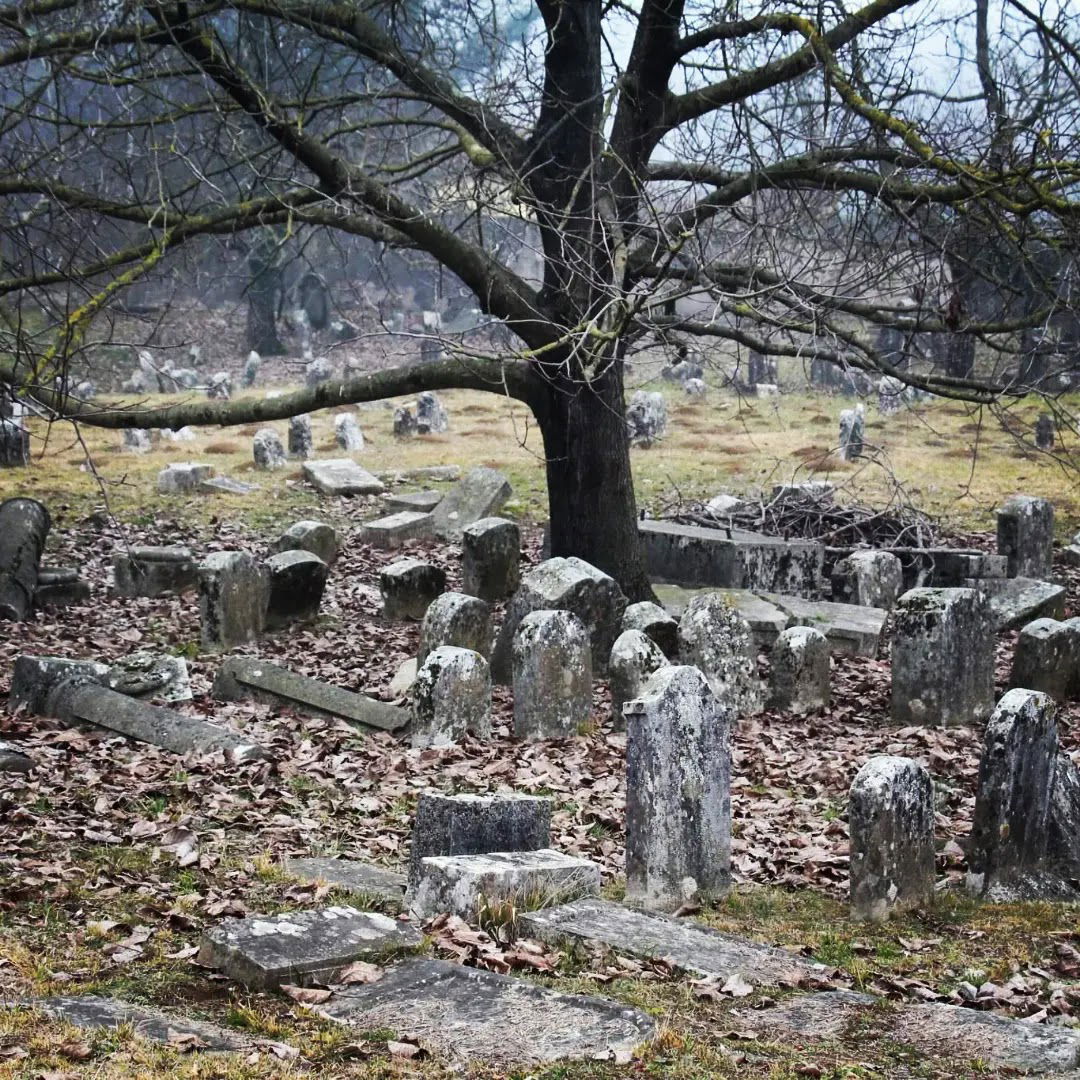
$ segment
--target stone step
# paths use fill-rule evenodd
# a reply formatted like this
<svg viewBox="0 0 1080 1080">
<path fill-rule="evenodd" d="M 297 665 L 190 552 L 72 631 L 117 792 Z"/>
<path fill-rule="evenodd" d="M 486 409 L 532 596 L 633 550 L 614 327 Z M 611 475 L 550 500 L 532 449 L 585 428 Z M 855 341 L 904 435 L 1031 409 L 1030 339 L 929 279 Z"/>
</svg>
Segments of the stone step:
<svg viewBox="0 0 1080 1080">
<path fill-rule="evenodd" d="M 287 873 L 303 880 L 324 882 L 336 888 L 360 894 L 379 897 L 403 903 L 407 877 L 403 874 L 377 865 L 356 860 L 322 857 L 288 858 L 283 866 Z"/>
<path fill-rule="evenodd" d="M 426 1049 L 446 1055 L 457 1063 L 538 1064 L 555 1061 L 625 1056 L 656 1038 L 656 1023 L 640 1011 L 601 998 L 564 994 L 504 975 L 430 959 L 412 959 L 392 967 L 379 981 L 340 991 L 316 1010 L 320 1015 L 361 1031 L 385 1027 L 410 1036 Z"/>
</svg>

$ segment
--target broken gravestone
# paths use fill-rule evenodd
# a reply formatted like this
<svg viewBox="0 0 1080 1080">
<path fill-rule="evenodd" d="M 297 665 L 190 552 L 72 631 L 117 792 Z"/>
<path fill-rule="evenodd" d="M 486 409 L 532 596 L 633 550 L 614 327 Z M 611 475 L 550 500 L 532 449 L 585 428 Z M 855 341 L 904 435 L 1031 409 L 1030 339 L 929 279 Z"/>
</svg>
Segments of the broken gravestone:
<svg viewBox="0 0 1080 1080">
<path fill-rule="evenodd" d="M 121 596 L 132 597 L 140 596 L 153 597 L 169 594 L 179 594 L 198 585 L 198 570 L 191 549 L 180 546 L 133 546 L 116 552 L 113 557 L 113 582 L 116 593 Z"/>
<path fill-rule="evenodd" d="M 271 551 L 275 553 L 293 550 L 301 550 L 313 553 L 329 566 L 333 565 L 337 558 L 339 550 L 339 540 L 336 530 L 328 524 L 315 520 L 302 520 L 290 526 L 271 544 Z"/>
<path fill-rule="evenodd" d="M 489 605 L 477 597 L 455 592 L 446 592 L 437 597 L 428 607 L 422 621 L 417 661 L 421 666 L 429 652 L 441 646 L 452 646 L 471 650 L 486 658 L 490 655 L 492 639 L 491 611 Z"/>
<path fill-rule="evenodd" d="M 247 553 L 224 551 L 210 554 L 198 566 L 198 579 L 202 646 L 209 651 L 220 651 L 256 639 L 264 630 L 270 591 L 270 570 Z"/>
<path fill-rule="evenodd" d="M 386 619 L 419 621 L 423 618 L 430 604 L 446 590 L 446 572 L 436 565 L 411 558 L 403 558 L 392 563 L 380 572 L 379 587 L 383 602 L 383 613 Z"/>
<path fill-rule="evenodd" d="M 762 687 L 757 672 L 757 656 L 749 624 L 721 593 L 710 592 L 696 595 L 689 603 L 679 623 L 680 657 L 683 663 L 694 665 L 703 673 L 713 693 L 725 707 L 730 707 L 736 717 L 747 716 L 759 712 L 762 706 Z"/>
<path fill-rule="evenodd" d="M 269 597 L 266 614 L 266 628 L 276 629 L 317 618 L 328 575 L 328 568 L 325 562 L 310 551 L 295 549 L 272 554 L 264 563 L 270 575 Z"/>
<path fill-rule="evenodd" d="M 304 462 L 303 469 L 304 477 L 318 490 L 326 495 L 343 496 L 380 494 L 385 490 L 385 485 L 370 473 L 350 459 L 324 459 Z"/>
<path fill-rule="evenodd" d="M 450 490 L 432 512 L 435 534 L 443 539 L 460 540 L 464 529 L 475 522 L 494 515 L 511 496 L 512 488 L 507 478 L 496 470 L 482 466 L 471 469 Z"/>
<path fill-rule="evenodd" d="M 623 728 L 624 722 L 622 711 L 624 703 L 639 696 L 653 674 L 659 669 L 668 665 L 668 660 L 658 645 L 641 630 L 623 630 L 614 643 L 608 667 L 613 726 L 617 729 Z"/>
<path fill-rule="evenodd" d="M 375 864 L 349 859 L 325 857 L 287 858 L 284 863 L 284 872 L 305 881 L 324 883 L 339 890 L 399 903 L 403 903 L 406 884 L 406 875 Z"/>
<path fill-rule="evenodd" d="M 513 521 L 497 517 L 483 517 L 462 529 L 462 591 L 488 601 L 500 601 L 512 595 L 518 588 L 520 581 L 520 529 Z"/>
</svg>

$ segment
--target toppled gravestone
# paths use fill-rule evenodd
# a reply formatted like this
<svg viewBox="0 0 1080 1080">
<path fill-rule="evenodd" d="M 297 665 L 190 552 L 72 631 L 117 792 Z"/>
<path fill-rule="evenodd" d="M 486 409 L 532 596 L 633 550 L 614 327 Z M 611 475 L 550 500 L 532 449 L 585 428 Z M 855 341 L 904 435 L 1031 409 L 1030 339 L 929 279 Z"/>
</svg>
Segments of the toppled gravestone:
<svg viewBox="0 0 1080 1080">
<path fill-rule="evenodd" d="M 701 672 L 694 667 L 663 667 L 651 677 L 641 696 L 623 706 L 627 730 L 626 769 L 626 895 L 629 901 L 654 910 L 674 910 L 693 900 L 721 896 L 730 885 L 731 830 L 731 768 L 730 725 L 734 716 L 731 708 L 718 702 Z"/>
<path fill-rule="evenodd" d="M 183 546 L 151 546 L 137 545 L 115 552 L 113 556 L 113 586 L 118 595 L 128 597 L 154 597 L 170 594 L 179 594 L 198 586 L 198 570 L 191 549 Z"/>
<path fill-rule="evenodd" d="M 246 552 L 225 552 L 211 553 L 200 563 L 198 569 L 201 639 L 203 647 L 209 651 L 222 650 L 256 639 L 264 630 L 270 592 L 270 570 Z"/>
<path fill-rule="evenodd" d="M 433 519 L 431 512 L 404 510 L 361 524 L 359 538 L 361 542 L 383 550 L 392 550 L 402 546 L 407 541 L 417 539 L 429 539 L 434 536 Z"/>
<path fill-rule="evenodd" d="M 383 500 L 387 508 L 392 511 L 412 511 L 424 513 L 431 513 L 443 497 L 442 493 L 432 490 L 422 490 L 424 491 L 401 493 L 389 493 L 384 496 Z"/>
<path fill-rule="evenodd" d="M 506 519 L 495 517 L 483 517 L 462 529 L 462 591 L 488 601 L 500 601 L 512 595 L 520 585 L 520 530 L 516 523 Z"/>
<path fill-rule="evenodd" d="M 756 603 L 748 603 L 741 597 L 728 595 L 751 624 L 756 636 L 768 624 L 774 624 L 774 614 L 765 610 L 763 605 L 768 605 L 787 619 L 784 629 L 792 625 L 811 626 L 821 631 L 826 637 L 832 652 L 839 655 L 876 656 L 888 613 L 884 609 L 814 600 L 768 593 L 756 596 Z"/>
<path fill-rule="evenodd" d="M 22 621 L 31 613 L 38 582 L 39 566 L 52 520 L 44 504 L 32 498 L 10 498 L 0 503 L 0 619 Z"/>
<path fill-rule="evenodd" d="M 820 711 L 828 705 L 830 698 L 830 679 L 831 667 L 829 643 L 824 634 L 812 627 L 796 626 L 784 630 L 778 636 L 771 653 L 770 707 L 800 715 Z"/>
<path fill-rule="evenodd" d="M 276 990 L 281 984 L 304 985 L 314 982 L 333 982 L 337 974 L 356 960 L 384 960 L 390 952 L 419 948 L 424 938 L 416 927 L 379 913 L 359 911 L 349 906 L 334 906 L 320 909 L 226 920 L 204 933 L 197 958 L 199 965 L 217 969 L 249 989 Z"/>
<path fill-rule="evenodd" d="M 275 629 L 317 618 L 328 575 L 328 568 L 325 562 L 310 551 L 295 549 L 272 554 L 265 562 L 270 578 L 269 597 L 266 614 L 266 628 Z"/>
<path fill-rule="evenodd" d="M 303 466 L 304 477 L 318 490 L 326 495 L 343 496 L 381 494 L 385 489 L 385 485 L 366 470 L 350 459 L 324 459 L 312 461 L 306 461 Z"/>
<path fill-rule="evenodd" d="M 490 737 L 491 680 L 487 661 L 478 653 L 470 649 L 444 645 L 431 650 L 419 665 L 413 690 L 411 744 L 414 748 L 445 747 L 460 743 L 468 732 L 479 738 Z"/>
<path fill-rule="evenodd" d="M 288 858 L 284 864 L 285 872 L 302 880 L 322 882 L 336 889 L 402 903 L 407 880 L 404 874 L 377 865 L 356 860 L 322 857 Z"/>
<path fill-rule="evenodd" d="M 446 572 L 436 565 L 411 558 L 402 558 L 392 563 L 380 572 L 379 587 L 383 602 L 383 615 L 389 619 L 422 620 L 430 604 L 446 590 Z"/>
<path fill-rule="evenodd" d="M 61 682 L 73 678 L 86 682 L 104 683 L 110 671 L 109 665 L 93 661 L 34 655 L 20 655 L 16 659 L 13 667 L 9 703 L 11 710 L 23 708 L 31 714 L 44 715 L 50 692 Z"/>
<path fill-rule="evenodd" d="M 477 597 L 455 592 L 446 592 L 437 597 L 428 607 L 422 620 L 417 661 L 421 666 L 430 651 L 441 646 L 452 646 L 471 650 L 486 658 L 490 655 L 492 640 L 491 610 L 487 603 Z"/>
<path fill-rule="evenodd" d="M 286 468 L 288 464 L 284 446 L 277 432 L 271 428 L 262 428 L 257 431 L 253 439 L 253 458 L 255 468 L 261 470 L 272 470 Z"/>
<path fill-rule="evenodd" d="M 588 634 L 584 625 L 573 613 L 563 610 L 530 611 L 518 624 L 512 647 L 513 726 L 515 738 L 531 740 L 566 738 L 579 734 L 589 718 L 592 702 L 592 667 Z"/>
<path fill-rule="evenodd" d="M 1039 618 L 1023 626 L 1017 639 L 1010 678 L 1010 687 L 1041 691 L 1059 702 L 1064 702 L 1080 696 L 1080 617 L 1059 621 L 1048 618 Z"/>
<path fill-rule="evenodd" d="M 1044 581 L 1049 580 L 1052 572 L 1052 558 L 1054 515 L 1053 505 L 1049 500 L 1018 494 L 1008 499 L 997 511 L 997 551 L 1008 558 L 1008 577 L 1025 577 Z"/>
<path fill-rule="evenodd" d="M 315 520 L 302 520 L 289 526 L 271 545 L 271 549 L 274 553 L 295 550 L 308 551 L 318 556 L 328 567 L 333 565 L 337 558 L 339 550 L 339 540 L 336 530 L 328 524 Z"/>
<path fill-rule="evenodd" d="M 621 623 L 621 631 L 639 630 L 652 640 L 669 660 L 674 661 L 678 656 L 678 621 L 658 604 L 651 601 L 642 601 L 627 605 Z"/>
<path fill-rule="evenodd" d="M 36 764 L 33 759 L 19 750 L 12 743 L 0 740 L 0 773 L 23 773 L 31 771 Z"/>
<path fill-rule="evenodd" d="M 868 550 L 855 552 L 834 564 L 832 572 L 832 597 L 835 602 L 891 610 L 903 589 L 903 572 L 901 562 L 897 556 L 888 552 Z"/>
<path fill-rule="evenodd" d="M 989 597 L 991 612 L 995 629 L 1002 631 L 1019 627 L 1037 618 L 1063 618 L 1065 613 L 1066 590 L 1063 586 L 1026 577 L 1014 577 L 1005 579 L 989 579 L 972 583 Z"/>
<path fill-rule="evenodd" d="M 444 539 L 460 540 L 464 529 L 475 522 L 494 515 L 511 496 L 512 488 L 508 480 L 502 473 L 490 468 L 481 466 L 469 470 L 447 493 L 432 512 L 434 529 L 437 536 Z"/>
<path fill-rule="evenodd" d="M 613 726 L 617 729 L 624 727 L 623 705 L 641 694 L 653 674 L 659 669 L 668 665 L 668 660 L 658 645 L 641 630 L 624 630 L 613 645 L 608 667 Z"/>
<path fill-rule="evenodd" d="M 63 607 L 83 603 L 89 599 L 91 592 L 89 583 L 79 576 L 78 569 L 66 567 L 39 567 L 37 584 L 34 595 L 34 608 L 50 607 Z"/>
<path fill-rule="evenodd" d="M 212 475 L 214 467 L 208 464 L 194 462 L 170 463 L 158 473 L 157 488 L 160 493 L 177 494 L 193 492 L 199 489 L 201 483 Z"/>
<path fill-rule="evenodd" d="M 696 666 L 704 675 L 712 692 L 725 708 L 730 708 L 736 717 L 754 714 L 762 709 L 762 686 L 757 674 L 756 651 L 748 624 L 720 593 L 704 593 L 694 597 L 688 605 L 679 624 L 680 657 L 684 663 Z"/>
</svg>

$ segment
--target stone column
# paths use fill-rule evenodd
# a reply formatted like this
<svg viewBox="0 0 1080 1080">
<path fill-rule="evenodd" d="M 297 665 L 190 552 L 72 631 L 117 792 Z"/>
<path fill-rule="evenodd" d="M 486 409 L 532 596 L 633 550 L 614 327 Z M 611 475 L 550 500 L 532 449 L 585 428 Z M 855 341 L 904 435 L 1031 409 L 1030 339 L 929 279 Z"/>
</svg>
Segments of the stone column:
<svg viewBox="0 0 1080 1080">
<path fill-rule="evenodd" d="M 463 592 L 487 601 L 500 601 L 512 595 L 520 584 L 520 529 L 513 521 L 496 517 L 487 517 L 479 520 L 464 528 L 462 535 L 462 554 Z"/>
<path fill-rule="evenodd" d="M 997 511 L 997 552 L 1008 557 L 1008 577 L 1025 577 L 1047 581 L 1051 580 L 1054 518 L 1053 504 L 1047 499 L 1018 495 L 1008 499 Z"/>
</svg>

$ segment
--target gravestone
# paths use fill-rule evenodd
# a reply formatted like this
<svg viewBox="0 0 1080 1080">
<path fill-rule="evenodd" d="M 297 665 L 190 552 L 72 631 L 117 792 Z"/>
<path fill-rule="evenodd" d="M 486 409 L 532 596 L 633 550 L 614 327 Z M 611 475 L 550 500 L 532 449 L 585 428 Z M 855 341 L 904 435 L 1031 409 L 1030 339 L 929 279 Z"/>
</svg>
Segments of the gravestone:
<svg viewBox="0 0 1080 1080">
<path fill-rule="evenodd" d="M 35 767 L 34 759 L 18 750 L 13 744 L 0 739 L 0 774 L 7 773 L 28 773 Z"/>
<path fill-rule="evenodd" d="M 1059 621 L 1047 618 L 1032 621 L 1023 627 L 1017 639 L 1009 686 L 1043 692 L 1061 703 L 1080 696 L 1080 618 Z"/>
<path fill-rule="evenodd" d="M 839 427 L 839 455 L 843 461 L 852 461 L 862 456 L 864 445 L 864 439 L 865 419 L 863 406 L 859 404 L 852 409 L 843 410 L 840 414 Z"/>
<path fill-rule="evenodd" d="M 654 910 L 675 910 L 687 902 L 721 896 L 730 886 L 731 832 L 730 786 L 731 782 L 730 727 L 734 714 L 717 700 L 700 670 L 684 667 L 664 667 L 653 675 L 641 696 L 623 706 L 627 729 L 626 818 L 626 895 L 629 902 Z"/>
<path fill-rule="evenodd" d="M 867 550 L 855 552 L 834 564 L 831 576 L 833 600 L 837 602 L 891 610 L 903 589 L 903 567 L 897 555 L 882 551 Z"/>
<path fill-rule="evenodd" d="M 224 476 L 219 475 L 203 479 L 199 484 L 199 490 L 202 492 L 223 494 L 246 495 L 260 490 L 260 485 L 246 483 Z"/>
<path fill-rule="evenodd" d="M 667 433 L 667 415 L 666 400 L 661 393 L 637 390 L 633 395 L 626 411 L 626 420 L 631 445 L 648 448 Z"/>
<path fill-rule="evenodd" d="M 1049 451 L 1053 449 L 1055 444 L 1056 425 L 1053 416 L 1044 413 L 1038 417 L 1035 427 L 1035 445 L 1038 450 Z"/>
<path fill-rule="evenodd" d="M 707 387 L 704 381 L 700 378 L 688 378 L 682 384 L 684 391 L 688 397 L 695 398 L 703 398 L 707 393 Z"/>
<path fill-rule="evenodd" d="M 942 589 L 916 588 L 900 597 L 893 613 L 891 718 L 897 723 L 919 725 L 944 726 L 977 723 L 990 714 L 994 702 L 994 654 L 995 638 L 989 601 L 984 594 L 973 589 Z"/>
<path fill-rule="evenodd" d="M 529 613 L 518 623 L 512 646 L 513 723 L 515 737 L 528 740 L 572 737 L 579 733 L 588 720 L 592 703 L 592 668 L 588 633 L 583 623 L 571 612 L 564 610 L 540 610 Z"/>
<path fill-rule="evenodd" d="M 270 591 L 270 571 L 247 553 L 223 551 L 208 555 L 198 566 L 198 580 L 202 646 L 208 651 L 221 651 L 257 638 L 264 630 Z"/>
<path fill-rule="evenodd" d="M 736 717 L 751 715 L 762 710 L 762 687 L 757 673 L 756 650 L 748 623 L 721 593 L 697 594 L 689 603 L 679 623 L 680 656 L 682 663 L 695 666 L 702 672 L 718 701 Z"/>
<path fill-rule="evenodd" d="M 416 400 L 416 419 L 418 432 L 439 434 L 444 433 L 448 430 L 449 426 L 447 413 L 437 394 L 431 391 L 426 391 L 419 394 Z"/>
<path fill-rule="evenodd" d="M 852 784 L 849 797 L 850 873 L 850 900 L 853 918 L 876 922 L 886 919 L 891 914 L 929 906 L 933 899 L 935 882 L 933 785 L 928 771 L 910 758 L 883 755 L 870 758 L 859 771 Z"/>
<path fill-rule="evenodd" d="M 111 689 L 130 697 L 167 704 L 175 704 L 193 700 L 187 663 L 182 657 L 158 654 L 142 650 L 116 661 L 110 668 L 100 683 Z"/>
<path fill-rule="evenodd" d="M 0 418 L 0 467 L 19 467 L 27 465 L 30 459 L 30 432 L 19 419 Z M 129 448 L 125 436 L 125 449 Z"/>
<path fill-rule="evenodd" d="M 630 630 L 640 630 L 656 644 L 668 660 L 675 661 L 678 656 L 678 622 L 663 607 L 651 601 L 642 601 L 627 605 L 621 623 L 621 629 L 624 633 Z"/>
<path fill-rule="evenodd" d="M 1047 499 L 1018 495 L 1008 499 L 997 511 L 997 551 L 1008 558 L 1008 574 L 1009 578 L 1026 577 L 1043 581 L 1051 580 L 1054 519 L 1054 505 Z"/>
<path fill-rule="evenodd" d="M 359 541 L 383 550 L 393 550 L 400 547 L 407 541 L 417 539 L 431 539 L 434 535 L 433 518 L 431 513 L 405 510 L 380 518 L 363 523 L 359 531 Z"/>
<path fill-rule="evenodd" d="M 640 695 L 651 677 L 657 670 L 668 665 L 668 659 L 658 645 L 641 630 L 634 629 L 623 631 L 614 643 L 608 667 L 613 724 L 616 729 L 621 729 L 624 725 L 622 710 L 624 703 Z"/>
<path fill-rule="evenodd" d="M 288 454 L 290 458 L 304 460 L 309 459 L 313 451 L 313 437 L 310 418 L 306 413 L 289 418 L 288 443 Z"/>
<path fill-rule="evenodd" d="M 1049 819 L 1047 861 L 1050 866 L 1067 880 L 1076 881 L 1080 876 L 1080 769 L 1067 753 L 1060 751 L 1055 763 Z"/>
<path fill-rule="evenodd" d="M 349 412 L 336 415 L 334 420 L 335 436 L 337 444 L 340 448 L 348 452 L 358 452 L 363 450 L 365 445 L 364 438 L 354 413 Z"/>
<path fill-rule="evenodd" d="M 242 371 L 241 384 L 244 388 L 251 388 L 257 380 L 261 363 L 261 359 L 260 355 L 257 351 L 251 350 L 247 357 Z"/>
<path fill-rule="evenodd" d="M 143 454 L 149 452 L 153 449 L 149 432 L 143 429 L 129 428 L 124 430 L 123 437 L 123 449 L 128 452 Z"/>
<path fill-rule="evenodd" d="M 186 462 L 169 464 L 158 473 L 157 488 L 160 493 L 174 494 L 191 492 L 197 490 L 202 482 L 213 474 L 213 466 L 201 463 Z"/>
<path fill-rule="evenodd" d="M 287 460 L 284 447 L 280 438 L 276 431 L 271 428 L 262 428 L 257 431 L 253 439 L 253 456 L 255 468 L 263 470 L 273 470 L 287 467 Z"/>
<path fill-rule="evenodd" d="M 91 592 L 89 583 L 80 577 L 78 570 L 70 567 L 39 567 L 33 602 L 35 608 L 52 607 L 64 607 L 84 603 L 90 598 Z"/>
<path fill-rule="evenodd" d="M 305 386 L 310 389 L 314 388 L 332 379 L 334 374 L 332 365 L 326 357 L 319 357 L 311 360 L 305 367 Z"/>
<path fill-rule="evenodd" d="M 381 571 L 379 581 L 380 592 L 383 602 L 383 613 L 386 618 L 396 620 L 402 619 L 418 621 L 422 619 L 432 601 L 446 590 L 446 573 L 440 567 L 412 558 L 403 558 L 392 563 Z"/>
<path fill-rule="evenodd" d="M 1066 592 L 1064 586 L 1045 581 L 1022 577 L 980 579 L 970 583 L 988 596 L 994 626 L 999 631 L 1019 628 L 1038 618 L 1063 619 L 1065 612 Z"/>
<path fill-rule="evenodd" d="M 60 657 L 29 655 L 24 654 L 17 657 L 13 666 L 8 706 L 13 711 L 22 708 L 31 714 L 40 715 L 44 714 L 49 696 L 55 687 L 68 680 L 103 684 L 110 670 L 108 665 L 86 660 L 76 660 Z"/>
<path fill-rule="evenodd" d="M 443 497 L 441 492 L 430 490 L 416 492 L 402 493 L 389 493 L 384 496 L 384 502 L 387 508 L 392 511 L 411 511 L 429 513 L 436 507 Z"/>
<path fill-rule="evenodd" d="M 301 550 L 310 552 L 318 556 L 328 566 L 332 566 L 337 558 L 339 550 L 339 540 L 336 530 L 328 524 L 315 520 L 302 520 L 291 525 L 272 543 L 271 548 L 274 553 L 295 550 Z"/>
<path fill-rule="evenodd" d="M 51 525 L 51 517 L 44 504 L 33 498 L 9 498 L 0 503 L 0 619 L 18 621 L 26 619 L 31 613 L 39 576 L 39 566 Z"/>
<path fill-rule="evenodd" d="M 828 706 L 830 699 L 830 645 L 824 634 L 812 627 L 796 626 L 784 630 L 778 636 L 771 653 L 771 682 L 770 707 L 798 715 L 822 711 Z"/>
<path fill-rule="evenodd" d="M 417 434 L 417 421 L 408 407 L 400 407 L 395 410 L 393 421 L 393 435 L 400 439 L 409 438 Z"/>
<path fill-rule="evenodd" d="M 512 488 L 506 477 L 497 470 L 481 466 L 469 470 L 447 493 L 432 512 L 436 535 L 444 539 L 461 540 L 464 529 L 479 520 L 493 516 L 511 496 Z"/>
<path fill-rule="evenodd" d="M 462 591 L 486 601 L 498 602 L 512 595 L 520 585 L 520 529 L 514 522 L 496 517 L 483 517 L 462 529 Z"/>
<path fill-rule="evenodd" d="M 492 640 L 491 612 L 487 603 L 477 597 L 455 592 L 445 592 L 432 601 L 424 615 L 422 622 L 417 660 L 422 665 L 429 652 L 438 647 L 448 645 L 471 650 L 486 658 L 490 656 Z"/>
<path fill-rule="evenodd" d="M 350 459 L 323 459 L 314 461 L 306 461 L 302 468 L 304 477 L 318 490 L 324 494 L 336 496 L 371 495 L 381 494 L 386 486 L 369 472 Z"/>
<path fill-rule="evenodd" d="M 270 575 L 269 600 L 266 615 L 266 628 L 276 629 L 296 623 L 308 621 L 317 618 L 328 575 L 328 567 L 322 559 L 310 551 L 295 549 L 272 554 L 265 562 Z"/>
<path fill-rule="evenodd" d="M 893 415 L 901 410 L 904 400 L 905 385 L 900 379 L 886 375 L 879 380 L 877 388 L 879 412 L 884 416 Z"/>
<path fill-rule="evenodd" d="M 142 596 L 153 597 L 169 594 L 179 594 L 198 585 L 198 571 L 191 548 L 179 546 L 133 546 L 113 554 L 113 569 L 114 589 L 118 595 L 130 597 Z"/>
<path fill-rule="evenodd" d="M 413 748 L 446 747 L 462 742 L 467 732 L 481 739 L 490 738 L 491 679 L 487 662 L 478 652 L 453 646 L 439 646 L 429 652 L 419 667 L 413 689 L 411 744 Z"/>
<path fill-rule="evenodd" d="M 232 391 L 232 383 L 230 375 L 224 371 L 219 371 L 211 376 L 207 386 L 206 394 L 209 399 L 226 401 L 230 400 Z"/>
</svg>

